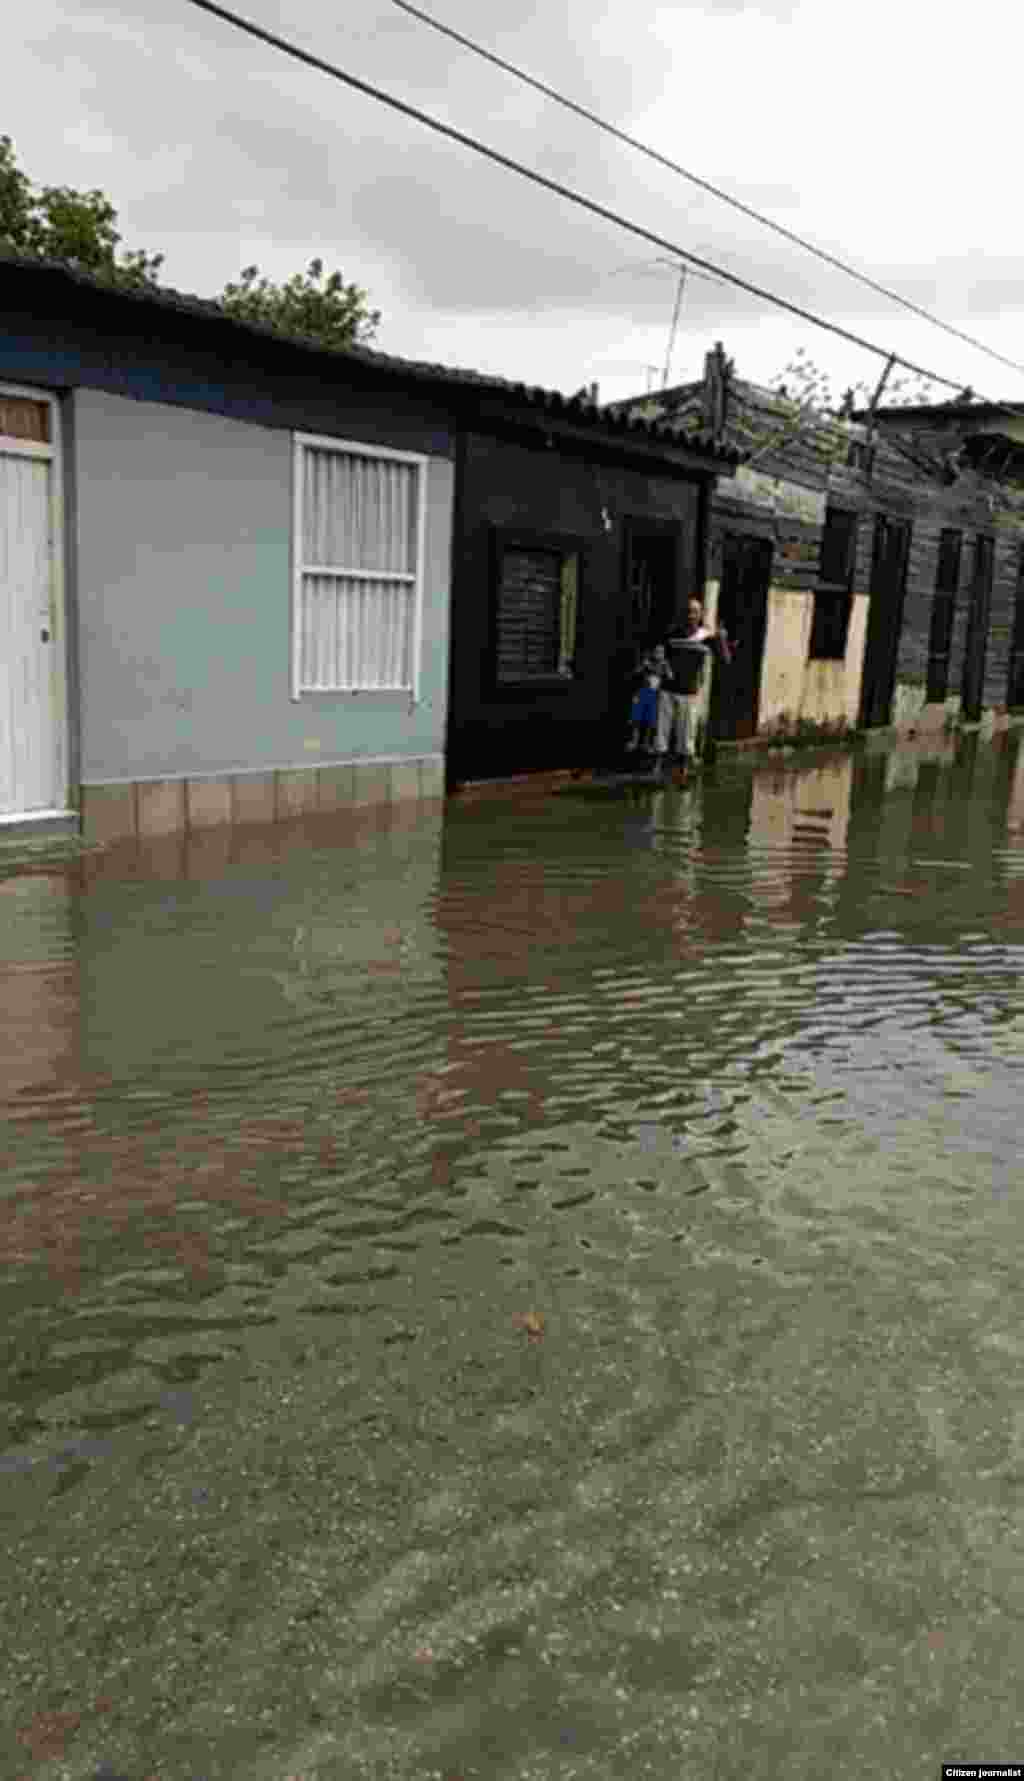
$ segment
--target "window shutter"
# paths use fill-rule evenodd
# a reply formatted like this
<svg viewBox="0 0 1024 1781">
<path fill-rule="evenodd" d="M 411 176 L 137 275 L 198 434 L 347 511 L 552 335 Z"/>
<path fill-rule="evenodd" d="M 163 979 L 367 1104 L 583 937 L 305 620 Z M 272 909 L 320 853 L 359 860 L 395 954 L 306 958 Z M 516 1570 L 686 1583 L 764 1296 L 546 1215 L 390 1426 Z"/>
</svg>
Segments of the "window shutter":
<svg viewBox="0 0 1024 1781">
<path fill-rule="evenodd" d="M 563 557 L 558 551 L 507 549 L 503 552 L 498 607 L 497 648 L 497 673 L 499 681 L 519 681 L 550 676 L 558 671 L 562 637 Z M 575 610 L 575 590 L 572 594 L 573 618 Z"/>
<path fill-rule="evenodd" d="M 414 691 L 422 551 L 423 461 L 341 446 L 325 441 L 300 441 L 298 607 L 298 691 L 359 690 Z"/>
</svg>

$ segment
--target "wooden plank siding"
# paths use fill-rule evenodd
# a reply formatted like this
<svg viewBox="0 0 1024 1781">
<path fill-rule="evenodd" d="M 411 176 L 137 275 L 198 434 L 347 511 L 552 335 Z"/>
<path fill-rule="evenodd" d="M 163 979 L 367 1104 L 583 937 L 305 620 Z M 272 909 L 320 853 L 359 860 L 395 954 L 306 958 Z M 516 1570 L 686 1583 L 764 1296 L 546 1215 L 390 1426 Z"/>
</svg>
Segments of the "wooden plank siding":
<svg viewBox="0 0 1024 1781">
<path fill-rule="evenodd" d="M 1005 707 L 1007 700 L 1014 615 L 1021 546 L 1024 535 L 1024 524 L 1002 535 L 997 532 L 988 640 L 988 650 L 983 688 L 983 705 L 1001 709 Z"/>
<path fill-rule="evenodd" d="M 812 596 L 819 581 L 822 525 L 787 509 L 786 499 L 770 500 L 769 481 L 814 493 L 830 504 L 859 514 L 852 594 L 870 597 L 876 517 L 908 521 L 911 527 L 902 623 L 896 647 L 895 685 L 922 700 L 927 689 L 941 539 L 945 530 L 959 532 L 962 539 L 947 662 L 946 700 L 959 700 L 963 684 L 978 536 L 994 541 L 993 571 L 982 682 L 982 708 L 999 713 L 1006 710 L 1024 553 L 1024 490 L 989 472 L 975 451 L 976 468 L 961 454 L 956 474 L 946 467 L 977 423 L 966 407 L 962 418 L 943 415 L 928 423 L 919 413 L 903 421 L 895 409 L 878 418 L 871 436 L 863 423 L 829 417 L 766 448 L 768 437 L 786 423 L 786 409 L 775 393 L 733 378 L 725 406 L 724 439 L 752 454 L 733 479 L 716 484 L 710 500 L 708 574 L 712 581 L 720 574 L 723 540 L 727 534 L 752 534 L 773 541 L 772 590 Z M 618 407 L 695 427 L 707 414 L 706 384 L 702 380 Z"/>
</svg>

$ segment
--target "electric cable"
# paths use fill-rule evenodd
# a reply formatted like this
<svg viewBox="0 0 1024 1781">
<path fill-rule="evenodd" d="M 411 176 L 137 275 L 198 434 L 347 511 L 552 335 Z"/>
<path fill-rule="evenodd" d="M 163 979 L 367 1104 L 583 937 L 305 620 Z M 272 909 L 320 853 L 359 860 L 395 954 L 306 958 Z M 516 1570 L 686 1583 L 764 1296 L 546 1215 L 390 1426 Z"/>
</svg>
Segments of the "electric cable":
<svg viewBox="0 0 1024 1781">
<path fill-rule="evenodd" d="M 1024 374 L 1024 365 L 1012 360 L 853 267 L 777 222 L 570 98 L 406 0 L 391 0 L 395 6 L 541 93 L 562 107 L 611 135 L 628 146 L 719 199 L 880 295 L 894 302 L 1013 370 Z"/>
</svg>

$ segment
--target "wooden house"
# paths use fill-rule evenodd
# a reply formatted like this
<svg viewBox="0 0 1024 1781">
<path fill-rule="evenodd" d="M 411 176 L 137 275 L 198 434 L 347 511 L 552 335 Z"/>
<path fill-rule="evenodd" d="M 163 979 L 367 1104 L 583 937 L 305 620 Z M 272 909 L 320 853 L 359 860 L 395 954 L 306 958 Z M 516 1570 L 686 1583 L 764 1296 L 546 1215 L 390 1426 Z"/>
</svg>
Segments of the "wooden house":
<svg viewBox="0 0 1024 1781">
<path fill-rule="evenodd" d="M 771 734 L 802 722 L 829 728 L 930 727 L 979 721 L 984 712 L 999 720 L 1024 701 L 1024 626 L 1021 585 L 1024 495 L 1011 485 L 1016 459 L 1005 409 L 985 415 L 956 404 L 937 410 L 886 409 L 858 414 L 800 416 L 789 396 L 737 379 L 719 344 L 706 358 L 704 379 L 613 406 L 617 410 L 700 428 L 748 454 L 733 477 L 715 486 L 710 505 L 706 605 L 737 641 L 735 671 L 711 691 L 713 731 L 726 741 Z M 1004 425 L 994 450 L 992 426 Z"/>
<path fill-rule="evenodd" d="M 913 508 L 904 604 L 897 629 L 896 668 L 897 723 L 932 724 L 945 712 L 967 724 L 1024 710 L 1024 414 L 1012 407 L 961 401 L 926 406 L 878 408 L 872 419 L 876 438 L 904 458 L 912 488 Z"/>
</svg>

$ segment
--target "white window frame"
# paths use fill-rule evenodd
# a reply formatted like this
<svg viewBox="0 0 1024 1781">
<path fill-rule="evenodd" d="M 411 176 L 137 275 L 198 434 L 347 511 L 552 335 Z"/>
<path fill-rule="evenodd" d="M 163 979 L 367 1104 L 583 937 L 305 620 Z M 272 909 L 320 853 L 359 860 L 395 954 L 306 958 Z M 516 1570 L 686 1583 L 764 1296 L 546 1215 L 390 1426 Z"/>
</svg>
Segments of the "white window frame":
<svg viewBox="0 0 1024 1781">
<path fill-rule="evenodd" d="M 48 444 L 7 436 L 0 437 L 0 448 L 7 454 L 44 460 L 50 464 L 50 524 L 51 528 L 50 623 L 51 638 L 55 646 L 51 661 L 50 692 L 50 711 L 56 754 L 55 774 L 56 810 L 63 812 L 68 804 L 70 746 L 66 625 L 66 594 L 64 574 L 64 516 L 63 449 L 60 400 L 51 390 L 0 380 L 0 395 L 26 399 L 48 405 L 50 420 L 50 440 Z"/>
<path fill-rule="evenodd" d="M 402 692 L 409 695 L 414 705 L 420 698 L 422 629 L 427 505 L 428 456 L 335 437 L 297 433 L 293 435 L 293 546 L 291 698 L 296 702 L 308 697 Z M 353 569 L 340 565 L 307 565 L 302 561 L 303 527 L 303 468 L 306 449 L 329 450 L 341 455 L 383 459 L 417 466 L 418 476 L 416 498 L 416 555 L 413 575 L 413 603 L 411 647 L 411 686 L 380 687 L 340 686 L 328 688 L 306 687 L 301 684 L 303 589 L 305 575 L 341 574 L 350 579 L 395 580 L 400 577 Z"/>
</svg>

